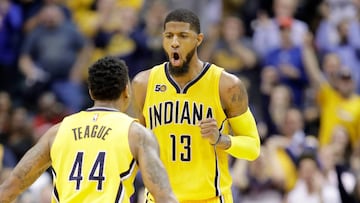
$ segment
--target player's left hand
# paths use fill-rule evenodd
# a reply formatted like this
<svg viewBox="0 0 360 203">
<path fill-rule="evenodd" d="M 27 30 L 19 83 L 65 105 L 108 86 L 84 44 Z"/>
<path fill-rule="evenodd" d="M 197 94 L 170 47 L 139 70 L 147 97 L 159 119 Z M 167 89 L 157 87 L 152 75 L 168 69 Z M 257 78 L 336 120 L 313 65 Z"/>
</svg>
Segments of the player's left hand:
<svg viewBox="0 0 360 203">
<path fill-rule="evenodd" d="M 215 144 L 217 141 L 220 135 L 220 133 L 218 129 L 216 120 L 213 118 L 208 118 L 201 120 L 198 125 L 199 125 L 202 137 L 208 140 L 210 144 Z"/>
</svg>

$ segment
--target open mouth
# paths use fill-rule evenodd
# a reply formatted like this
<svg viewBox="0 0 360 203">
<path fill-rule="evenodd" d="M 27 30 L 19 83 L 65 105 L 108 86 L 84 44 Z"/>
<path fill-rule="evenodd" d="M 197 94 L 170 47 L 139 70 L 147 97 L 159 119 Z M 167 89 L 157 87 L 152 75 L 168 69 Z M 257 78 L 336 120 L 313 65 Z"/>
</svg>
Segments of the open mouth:
<svg viewBox="0 0 360 203">
<path fill-rule="evenodd" d="M 179 60 L 180 58 L 178 53 L 174 53 L 173 56 L 174 60 Z"/>
<path fill-rule="evenodd" d="M 180 66 L 181 63 L 180 56 L 178 53 L 173 53 L 172 57 L 171 62 L 173 66 Z"/>
</svg>

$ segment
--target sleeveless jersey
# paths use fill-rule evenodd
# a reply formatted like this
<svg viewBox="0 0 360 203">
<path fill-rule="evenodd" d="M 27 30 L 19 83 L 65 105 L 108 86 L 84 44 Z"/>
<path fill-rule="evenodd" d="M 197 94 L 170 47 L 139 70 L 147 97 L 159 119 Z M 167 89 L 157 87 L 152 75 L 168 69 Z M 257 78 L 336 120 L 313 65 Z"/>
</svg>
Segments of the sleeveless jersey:
<svg viewBox="0 0 360 203">
<path fill-rule="evenodd" d="M 143 114 L 148 128 L 152 129 L 158 140 L 160 148 L 160 156 L 165 166 L 168 173 L 171 185 L 177 197 L 180 201 L 187 200 L 200 200 L 207 199 L 219 196 L 225 192 L 229 192 L 232 180 L 228 168 L 228 154 L 223 150 L 218 150 L 210 144 L 207 139 L 202 138 L 198 124 L 200 120 L 210 117 L 216 118 L 219 130 L 225 134 L 228 134 L 229 129 L 225 114 L 221 105 L 219 93 L 219 82 L 221 73 L 224 69 L 205 62 L 203 69 L 199 75 L 191 81 L 182 89 L 180 87 L 170 75 L 168 71 L 168 62 L 160 65 L 153 67 L 149 76 L 146 98 L 143 109 Z"/>
<path fill-rule="evenodd" d="M 107 108 L 91 108 L 65 118 L 59 127 L 58 131 L 51 148 L 51 156 L 54 181 L 54 189 L 52 202 L 69 202 L 73 203 L 84 202 L 100 203 L 107 202 L 123 202 L 128 203 L 131 195 L 134 191 L 132 184 L 138 169 L 135 161 L 131 153 L 128 141 L 128 133 L 130 125 L 135 119 L 130 117 L 123 113 Z"/>
</svg>

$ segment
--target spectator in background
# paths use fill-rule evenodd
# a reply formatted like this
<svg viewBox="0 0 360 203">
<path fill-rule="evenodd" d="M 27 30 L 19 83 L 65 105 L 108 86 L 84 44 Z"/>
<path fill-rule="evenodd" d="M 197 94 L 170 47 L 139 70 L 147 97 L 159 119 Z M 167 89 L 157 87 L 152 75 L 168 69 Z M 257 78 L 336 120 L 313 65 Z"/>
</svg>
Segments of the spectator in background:
<svg viewBox="0 0 360 203">
<path fill-rule="evenodd" d="M 267 147 L 263 145 L 259 158 L 253 162 L 249 162 L 245 160 L 237 159 L 232 169 L 233 182 L 234 180 L 233 186 L 234 202 L 249 203 L 265 203 L 269 202 L 274 203 L 282 203 L 284 187 L 284 178 L 283 171 L 280 165 L 275 158 L 273 159 L 274 154 Z"/>
<path fill-rule="evenodd" d="M 286 113 L 293 103 L 293 96 L 291 91 L 289 87 L 285 85 L 277 85 L 270 87 L 262 87 L 263 92 L 265 88 L 269 88 L 268 93 L 263 96 L 262 105 L 263 103 L 263 119 L 259 122 L 263 122 L 265 129 L 260 132 L 264 132 L 261 137 L 265 139 L 271 136 L 276 134 L 280 134 L 280 129 L 286 115 Z M 266 85 L 269 86 L 271 85 Z"/>
<path fill-rule="evenodd" d="M 9 128 L 9 135 L 6 144 L 14 153 L 16 157 L 16 159 L 18 162 L 29 148 L 34 144 L 32 123 L 31 124 L 30 114 L 26 108 L 22 107 L 16 107 L 13 111 L 11 116 Z"/>
<path fill-rule="evenodd" d="M 234 74 L 240 76 L 245 70 L 255 68 L 257 61 L 255 53 L 253 50 L 252 43 L 244 34 L 244 29 L 242 20 L 236 16 L 225 16 L 220 27 L 220 37 L 217 41 L 215 47 L 211 51 L 209 61 L 224 67 L 226 71 Z"/>
<path fill-rule="evenodd" d="M 298 46 L 303 43 L 303 38 L 304 34 L 308 32 L 308 26 L 302 21 L 295 19 L 294 16 L 297 6 L 297 0 L 274 0 L 273 5 L 274 17 L 270 17 L 268 13 L 264 12 L 259 12 L 256 20 L 254 21 L 253 26 L 254 31 L 253 38 L 253 42 L 256 50 L 259 55 L 263 57 L 271 50 L 275 48 L 280 46 L 281 42 L 279 20 L 286 18 L 291 19 L 293 25 L 291 27 L 289 32 L 291 41 L 294 45 Z"/>
<path fill-rule="evenodd" d="M 331 141 L 331 133 L 334 127 L 340 125 L 344 127 L 349 134 L 352 148 L 356 146 L 360 139 L 359 137 L 360 107 L 360 98 L 355 92 L 355 83 L 351 71 L 345 68 L 341 68 L 336 75 L 333 86 L 330 85 L 330 84 L 320 69 L 318 63 L 315 53 L 311 44 L 311 37 L 304 46 L 304 56 L 305 66 L 313 87 L 316 89 L 317 99 L 317 103 L 320 109 L 320 125 L 318 138 L 321 146 L 328 145 Z"/>
<path fill-rule="evenodd" d="M 0 91 L 0 142 L 3 143 L 7 141 L 9 128 L 9 123 L 13 104 L 9 93 L 4 91 Z"/>
<path fill-rule="evenodd" d="M 204 61 L 209 61 L 220 66 L 225 68 L 226 71 L 239 77 L 243 81 L 247 88 L 249 93 L 249 99 L 251 102 L 251 108 L 255 114 L 260 113 L 261 109 L 259 94 L 259 85 L 260 81 L 258 63 L 257 57 L 253 48 L 251 39 L 246 36 L 242 19 L 234 15 L 224 16 L 219 28 L 214 27 L 209 29 L 219 29 L 217 30 L 207 30 L 210 32 L 220 32 L 218 33 L 212 33 L 213 36 L 205 40 L 204 44 L 201 45 L 199 52 Z"/>
<path fill-rule="evenodd" d="M 271 136 L 267 139 L 265 143 L 267 147 L 270 154 L 272 154 L 272 163 L 278 164 L 279 169 L 283 175 L 283 188 L 283 192 L 287 192 L 293 189 L 295 185 L 297 177 L 297 171 L 296 166 L 299 160 L 301 155 L 306 149 L 314 148 L 317 147 L 313 145 L 307 140 L 310 140 L 310 137 L 306 136 L 304 132 L 304 122 L 302 114 L 300 110 L 292 107 L 287 109 L 285 113 L 285 116 L 281 123 L 279 127 L 279 134 Z"/>
<path fill-rule="evenodd" d="M 342 65 L 347 67 L 351 70 L 355 84 L 356 92 L 360 94 L 360 73 L 358 68 L 360 65 L 359 50 L 360 52 L 360 26 L 359 22 L 354 20 L 344 19 L 335 25 L 332 25 L 324 19 L 316 34 L 316 42 L 320 55 L 321 56 L 329 52 L 336 53 L 339 57 Z"/>
<path fill-rule="evenodd" d="M 65 20 L 69 20 L 71 22 L 72 18 L 72 14 L 70 10 L 66 5 L 64 0 L 40 0 L 42 1 L 23 2 L 24 23 L 23 28 L 23 32 L 26 34 L 30 32 L 34 29 L 40 24 L 42 23 L 41 16 L 41 10 L 45 7 L 49 5 L 57 5 L 63 13 Z M 26 3 L 30 5 L 25 6 Z"/>
<path fill-rule="evenodd" d="M 353 193 L 356 181 L 356 178 L 350 166 L 350 158 L 351 148 L 349 138 L 345 128 L 341 126 L 336 126 L 332 133 L 332 139 L 330 144 L 321 148 L 320 148 L 319 152 L 322 169 L 325 179 L 327 185 L 331 185 L 337 188 L 338 194 L 342 202 L 348 202 L 350 203 L 354 201 L 351 195 Z"/>
<path fill-rule="evenodd" d="M 0 91 L 3 90 L 7 91 L 13 96 L 19 92 L 20 88 L 19 83 L 20 79 L 20 75 L 18 71 L 17 64 L 18 57 L 21 40 L 21 30 L 23 21 L 21 8 L 16 4 L 9 0 L 1 0 L 0 3 Z"/>
<path fill-rule="evenodd" d="M 161 0 L 155 0 L 150 4 L 149 4 L 138 24 L 130 36 L 136 43 L 136 49 L 132 57 L 132 61 L 130 66 L 132 66 L 129 74 L 131 78 L 137 73 L 163 61 L 166 60 L 166 55 L 162 48 L 162 37 L 163 21 L 168 10 L 167 4 Z"/>
<path fill-rule="evenodd" d="M 293 93 L 293 104 L 299 108 L 302 108 L 305 100 L 304 95 L 304 90 L 307 85 L 307 78 L 306 73 L 304 67 L 302 56 L 302 48 L 294 44 L 291 38 L 291 30 L 294 25 L 293 19 L 286 17 L 279 19 L 279 21 L 281 41 L 280 45 L 266 54 L 265 57 L 263 72 L 266 68 L 268 71 L 274 71 L 274 78 L 276 81 L 278 83 L 287 85 Z M 263 78 L 263 80 L 269 80 L 267 79 Z"/>
<path fill-rule="evenodd" d="M 39 96 L 39 97 L 37 105 L 37 109 L 33 116 L 32 121 L 32 125 L 34 130 L 33 135 L 33 139 L 36 143 L 40 136 L 42 135 L 53 125 L 61 121 L 68 113 L 64 107 L 64 105 L 59 102 L 53 92 L 46 92 Z"/>
<path fill-rule="evenodd" d="M 355 199 L 355 202 L 353 203 L 360 203 L 360 176 L 358 176 L 356 180 L 356 186 L 354 190 L 353 195 Z"/>
<path fill-rule="evenodd" d="M 298 167 L 299 176 L 296 184 L 293 190 L 288 193 L 285 201 L 288 203 L 324 203 L 322 202 L 331 203 L 341 203 L 339 197 L 338 192 L 335 188 L 330 185 L 323 184 L 325 183 L 324 177 L 321 171 L 316 151 L 312 151 L 308 152 L 304 152 L 301 156 L 299 160 Z"/>
<path fill-rule="evenodd" d="M 356 1 L 358 0 L 323 0 L 322 2 L 323 6 L 324 6 L 328 7 L 329 21 L 334 24 L 340 23 L 339 22 L 343 19 L 356 19 L 358 16 L 358 12 L 356 6 Z"/>
<path fill-rule="evenodd" d="M 25 77 L 26 82 L 25 93 L 25 97 L 32 105 L 36 104 L 36 99 L 45 91 L 53 91 L 57 97 L 65 106 L 71 112 L 78 111 L 84 107 L 86 91 L 84 89 L 83 85 L 82 70 L 88 57 L 88 53 L 87 43 L 83 37 L 72 24 L 65 20 L 62 12 L 58 6 L 54 5 L 46 5 L 41 12 L 41 23 L 31 32 L 27 35 L 23 46 L 19 61 L 20 68 Z"/>
</svg>

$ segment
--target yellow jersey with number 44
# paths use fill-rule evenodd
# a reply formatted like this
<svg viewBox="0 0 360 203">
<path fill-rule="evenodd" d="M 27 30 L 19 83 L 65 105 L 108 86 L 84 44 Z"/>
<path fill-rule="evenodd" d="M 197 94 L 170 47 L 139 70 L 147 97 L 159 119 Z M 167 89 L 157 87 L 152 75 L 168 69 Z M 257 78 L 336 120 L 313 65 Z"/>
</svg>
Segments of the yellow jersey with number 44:
<svg viewBox="0 0 360 203">
<path fill-rule="evenodd" d="M 81 202 L 129 202 L 130 195 L 134 192 L 132 184 L 137 171 L 136 163 L 131 153 L 128 141 L 128 133 L 130 125 L 135 119 L 113 109 L 105 108 L 96 108 L 94 107 L 65 118 L 59 127 L 58 132 L 51 148 L 51 155 L 54 180 L 54 185 L 53 202 L 72 202 L 76 203 Z"/>
<path fill-rule="evenodd" d="M 223 69 L 209 63 L 205 63 L 201 72 L 199 75 L 182 88 L 177 84 L 168 71 L 168 62 L 160 65 L 153 67 L 149 76 L 146 97 L 143 109 L 143 114 L 148 128 L 152 129 L 158 140 L 160 147 L 160 156 L 165 166 L 168 173 L 171 185 L 177 197 L 180 201 L 187 200 L 199 200 L 212 198 L 220 195 L 224 193 L 229 193 L 232 181 L 228 167 L 228 154 L 223 150 L 218 150 L 213 146 L 206 139 L 202 138 L 198 124 L 200 120 L 211 117 L 217 120 L 219 131 L 228 134 L 229 129 L 225 114 L 222 108 L 219 93 L 219 80 Z"/>
</svg>

